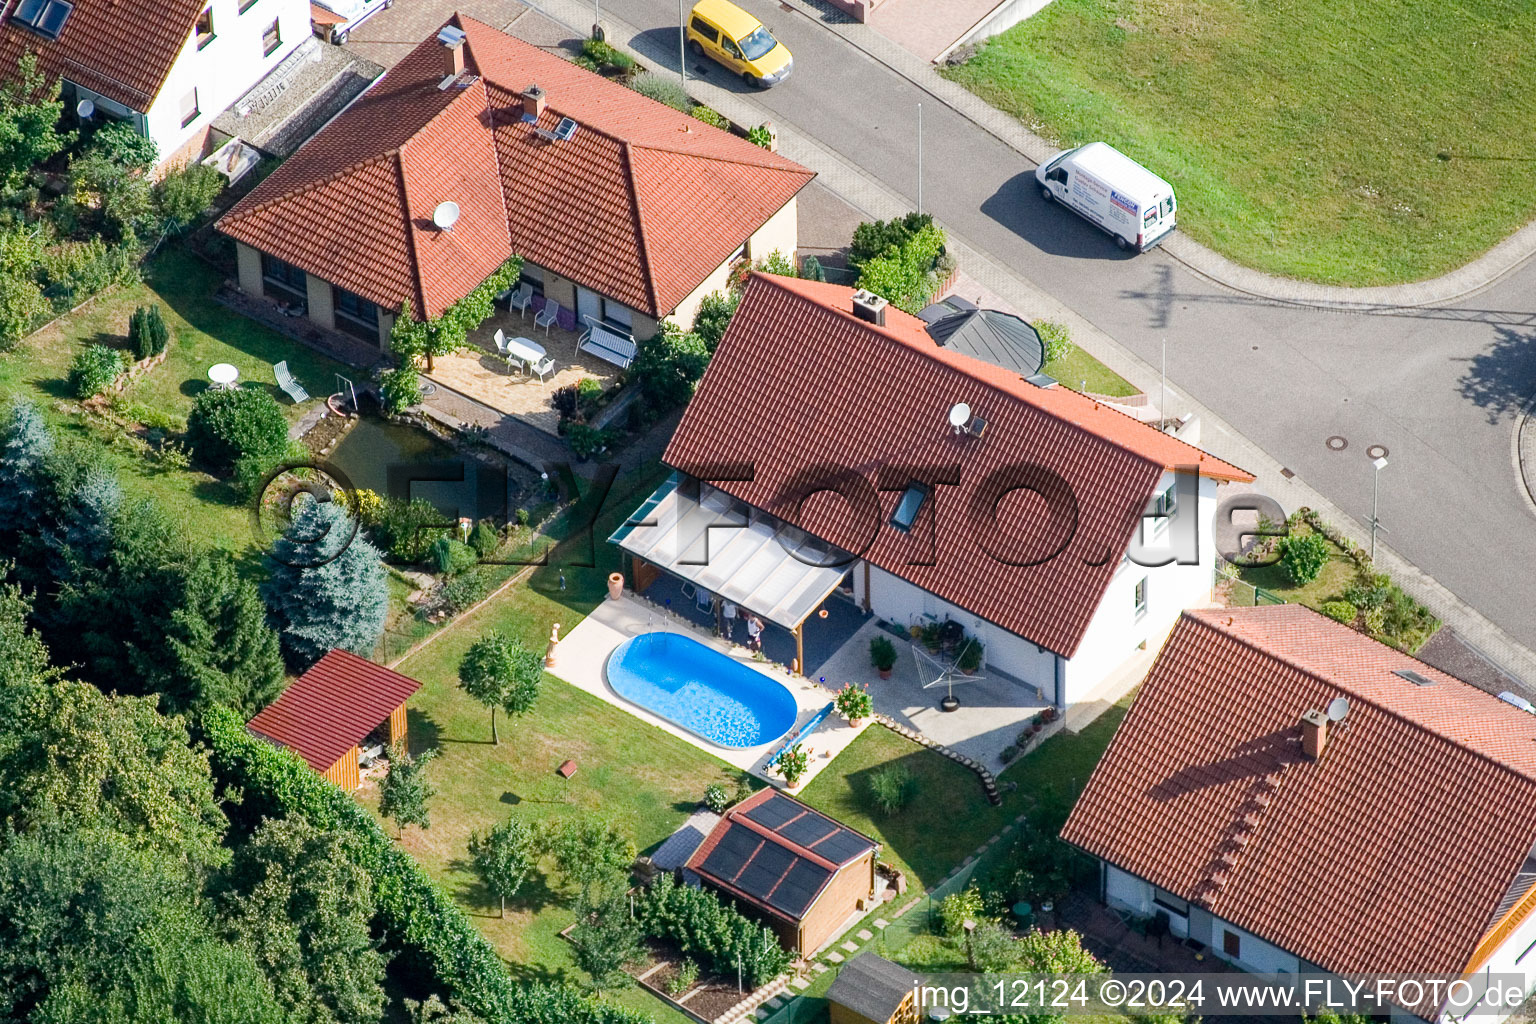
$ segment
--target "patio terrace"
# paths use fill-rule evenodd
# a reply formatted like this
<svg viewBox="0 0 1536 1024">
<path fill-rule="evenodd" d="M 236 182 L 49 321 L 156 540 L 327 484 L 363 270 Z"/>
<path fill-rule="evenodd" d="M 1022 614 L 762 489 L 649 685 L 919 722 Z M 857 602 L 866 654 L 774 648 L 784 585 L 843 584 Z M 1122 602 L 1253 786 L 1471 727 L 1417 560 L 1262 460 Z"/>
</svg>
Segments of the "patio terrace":
<svg viewBox="0 0 1536 1024">
<path fill-rule="evenodd" d="M 493 316 L 468 336 L 471 347 L 459 353 L 436 358 L 430 378 L 497 411 L 513 416 L 552 436 L 558 436 L 558 415 L 551 401 L 555 390 L 587 376 L 597 380 L 605 389 L 611 387 L 622 371 L 617 367 L 576 349 L 582 331 L 566 330 L 556 325 L 546 329 L 535 325 L 532 309 L 525 316 L 498 307 Z M 554 372 L 541 379 L 511 367 L 497 352 L 493 336 L 499 327 L 507 338 L 527 338 L 543 348 L 554 361 Z"/>
</svg>

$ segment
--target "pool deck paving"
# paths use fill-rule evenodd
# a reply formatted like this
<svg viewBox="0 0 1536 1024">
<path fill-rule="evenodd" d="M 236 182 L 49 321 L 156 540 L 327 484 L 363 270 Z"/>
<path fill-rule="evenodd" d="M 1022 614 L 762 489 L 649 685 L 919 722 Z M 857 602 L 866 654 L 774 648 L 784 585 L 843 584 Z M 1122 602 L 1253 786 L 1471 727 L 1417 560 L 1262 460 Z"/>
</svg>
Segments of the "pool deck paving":
<svg viewBox="0 0 1536 1024">
<path fill-rule="evenodd" d="M 735 766 L 783 787 L 783 778 L 764 772 L 763 764 L 782 741 L 746 748 L 726 748 L 705 739 L 617 695 L 608 684 L 605 667 L 609 656 L 624 641 L 645 633 L 663 631 L 685 635 L 784 685 L 797 702 L 796 730 L 801 727 L 832 700 L 833 692 L 816 682 L 791 674 L 780 666 L 754 660 L 747 649 L 712 636 L 709 631 L 627 594 L 616 601 L 606 599 L 560 641 L 550 673 L 593 695 Z M 834 712 L 802 743 L 813 756 L 798 788 L 802 788 L 830 763 L 870 722 L 865 722 L 856 730 Z"/>
</svg>

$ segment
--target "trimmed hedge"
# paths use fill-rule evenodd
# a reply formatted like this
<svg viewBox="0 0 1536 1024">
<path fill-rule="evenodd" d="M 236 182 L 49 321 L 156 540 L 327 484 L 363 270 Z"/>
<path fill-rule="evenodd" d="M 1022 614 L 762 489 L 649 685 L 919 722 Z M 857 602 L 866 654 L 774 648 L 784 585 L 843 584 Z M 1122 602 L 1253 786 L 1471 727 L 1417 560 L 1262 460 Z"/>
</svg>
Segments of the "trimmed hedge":
<svg viewBox="0 0 1536 1024">
<path fill-rule="evenodd" d="M 243 799 L 231 812 L 251 821 L 297 813 L 320 829 L 344 831 L 352 836 L 351 854 L 372 879 L 375 923 L 399 957 L 431 974 L 453 1000 L 477 1016 L 506 1024 L 652 1024 L 649 1016 L 600 1002 L 569 986 L 515 984 L 496 952 L 453 901 L 442 892 L 413 859 L 390 840 L 376 820 L 343 791 L 311 770 L 298 756 L 247 733 L 242 719 L 227 707 L 215 707 L 204 712 L 199 723 L 211 751 L 211 766 L 221 785 L 238 789 Z"/>
</svg>

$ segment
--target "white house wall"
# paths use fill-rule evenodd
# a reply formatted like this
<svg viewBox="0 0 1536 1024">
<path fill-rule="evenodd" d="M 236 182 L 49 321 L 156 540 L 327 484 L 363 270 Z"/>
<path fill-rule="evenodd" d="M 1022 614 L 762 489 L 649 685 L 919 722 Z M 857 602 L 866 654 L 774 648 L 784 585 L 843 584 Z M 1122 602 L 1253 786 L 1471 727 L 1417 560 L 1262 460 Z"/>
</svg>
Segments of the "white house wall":
<svg viewBox="0 0 1536 1024">
<path fill-rule="evenodd" d="M 747 256 L 754 261 L 761 260 L 777 250 L 793 261 L 797 246 L 797 225 L 796 200 L 792 198 L 789 202 L 753 233 L 747 244 Z M 691 330 L 702 299 L 714 292 L 723 292 L 728 290 L 732 260 L 727 260 L 714 270 L 704 281 L 679 303 L 675 310 L 665 318 L 684 331 Z"/>
<path fill-rule="evenodd" d="M 1536 984 L 1536 913 L 1530 913 L 1506 938 L 1494 951 L 1485 964 L 1475 972 L 1477 977 L 1486 980 L 1491 975 L 1521 975 L 1524 979 L 1524 989 L 1528 994 Z M 1501 1020 L 1510 1015 L 1513 1008 L 1488 1006 L 1479 1008 L 1469 1015 L 1472 1020 L 1485 1024 Z"/>
<path fill-rule="evenodd" d="M 162 161 L 176 153 L 183 145 L 207 128 L 210 122 L 257 83 L 312 34 L 308 0 L 256 0 L 243 13 L 239 11 L 239 0 L 211 0 L 214 39 L 200 50 L 192 31 L 155 100 L 146 114 L 147 135 L 158 145 Z M 187 126 L 182 126 L 181 102 L 196 87 L 198 94 L 198 117 Z M 263 56 L 263 32 L 274 19 L 279 21 L 280 46 L 270 55 Z"/>
<path fill-rule="evenodd" d="M 1145 644 L 1148 650 L 1159 648 L 1184 609 L 1209 604 L 1214 567 L 1214 518 L 1217 502 L 1217 483 L 1213 479 L 1199 478 L 1197 518 L 1199 563 L 1195 565 L 1170 564 L 1153 568 L 1123 560 L 1113 576 L 1074 656 L 1065 664 L 1066 704 L 1077 703 Z M 1144 615 L 1136 615 L 1135 588 L 1141 579 L 1147 579 L 1147 609 Z M 1188 510 L 1180 508 L 1163 537 L 1170 536 Z M 1174 482 L 1174 473 L 1165 472 L 1157 487 L 1160 492 Z M 1150 529 L 1152 520 L 1144 520 L 1144 529 Z"/>
</svg>

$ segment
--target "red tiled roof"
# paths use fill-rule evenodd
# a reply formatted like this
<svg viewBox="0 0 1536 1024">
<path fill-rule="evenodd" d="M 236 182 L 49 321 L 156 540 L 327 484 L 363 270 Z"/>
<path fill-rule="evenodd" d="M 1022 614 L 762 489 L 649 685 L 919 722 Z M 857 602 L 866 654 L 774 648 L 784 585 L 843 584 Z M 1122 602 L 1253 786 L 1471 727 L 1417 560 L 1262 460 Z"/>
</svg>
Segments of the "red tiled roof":
<svg viewBox="0 0 1536 1024">
<path fill-rule="evenodd" d="M 874 840 L 771 787 L 758 792 L 729 809 L 684 865 L 722 890 L 784 920 L 802 920 L 840 870 L 879 846 Z M 717 863 L 716 851 L 724 842 L 731 851 L 727 866 Z"/>
<path fill-rule="evenodd" d="M 665 316 L 814 176 L 806 169 L 465 16 L 452 19 L 466 30 L 465 68 L 479 77 L 470 88 L 441 90 L 442 46 L 429 38 L 218 222 L 224 233 L 393 309 L 408 296 L 419 311 L 436 316 L 514 254 L 651 316 Z M 546 109 L 536 126 L 522 123 L 520 93 L 534 83 L 547 91 Z M 450 234 L 431 228 L 432 209 L 448 198 L 460 204 L 462 215 Z M 566 116 L 579 124 L 569 141 L 549 142 L 533 128 L 553 129 Z"/>
<path fill-rule="evenodd" d="M 1328 971 L 1343 973 L 1457 973 L 1466 968 L 1536 839 L 1536 717 L 1297 604 L 1184 613 L 1063 829 L 1063 838 Z M 1350 702 L 1344 723 L 1330 726 L 1321 757 L 1314 762 L 1301 753 L 1299 716 L 1343 696 Z M 1394 672 L 1415 671 L 1432 683 L 1422 687 Z"/>
<path fill-rule="evenodd" d="M 326 772 L 351 748 L 360 742 L 418 690 L 421 683 L 343 650 L 332 650 L 293 683 L 272 703 L 247 723 L 251 731 L 296 751 L 316 772 Z"/>
<path fill-rule="evenodd" d="M 707 477 L 701 467 L 751 460 L 754 480 L 715 485 L 1008 630 L 1067 657 L 1074 654 L 1165 468 L 1196 466 L 1201 474 L 1224 480 L 1252 480 L 1250 474 L 1065 387 L 1041 389 L 1004 370 L 936 345 L 917 318 L 888 306 L 883 329 L 852 316 L 850 288 L 766 275 L 753 275 L 734 318 L 663 457 L 669 465 Z M 1071 513 L 1047 517 L 1043 500 L 1021 491 L 996 501 L 998 528 L 988 546 L 1017 565 L 990 554 L 976 538 L 973 496 L 999 493 L 1032 479 L 1017 466 L 1028 462 L 1056 475 L 1075 499 L 1077 522 L 1063 551 L 1044 558 L 1067 534 Z M 799 517 L 790 505 L 797 481 L 821 467 L 856 474 L 870 490 L 881 487 L 878 509 L 866 508 L 862 529 L 840 498 L 810 499 Z M 905 535 L 887 524 L 914 467 L 956 466 L 959 485 L 937 487 L 918 525 Z M 952 433 L 946 422 L 951 405 L 962 400 L 988 422 L 981 439 Z M 871 519 L 880 524 L 871 542 L 867 534 Z"/>
<path fill-rule="evenodd" d="M 149 110 L 174 64 L 191 37 L 194 22 L 208 0 L 73 0 L 74 7 L 58 39 L 51 41 L 6 19 L 0 26 L 0 76 L 11 77 L 23 52 L 37 53 L 40 68 L 49 78 L 63 77 L 142 113 Z M 0 5 L 7 13 L 14 7 L 14 0 Z"/>
</svg>

